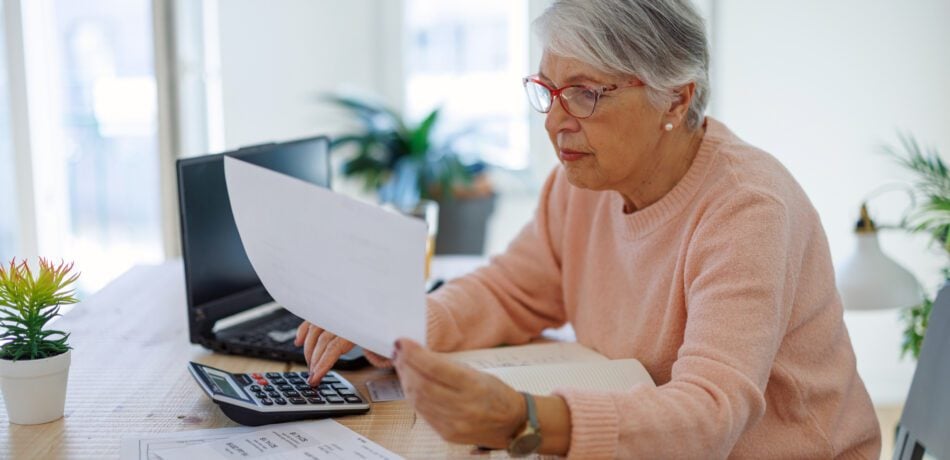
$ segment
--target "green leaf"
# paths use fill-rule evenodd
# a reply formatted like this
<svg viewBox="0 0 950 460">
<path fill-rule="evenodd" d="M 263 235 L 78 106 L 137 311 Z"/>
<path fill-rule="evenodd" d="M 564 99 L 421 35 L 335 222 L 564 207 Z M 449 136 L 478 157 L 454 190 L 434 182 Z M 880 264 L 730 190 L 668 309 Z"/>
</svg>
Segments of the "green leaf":
<svg viewBox="0 0 950 460">
<path fill-rule="evenodd" d="M 429 151 L 430 145 L 429 139 L 432 131 L 439 117 L 440 110 L 436 109 L 431 112 L 419 125 L 416 129 L 412 131 L 409 143 L 409 151 L 412 156 L 423 159 Z"/>
</svg>

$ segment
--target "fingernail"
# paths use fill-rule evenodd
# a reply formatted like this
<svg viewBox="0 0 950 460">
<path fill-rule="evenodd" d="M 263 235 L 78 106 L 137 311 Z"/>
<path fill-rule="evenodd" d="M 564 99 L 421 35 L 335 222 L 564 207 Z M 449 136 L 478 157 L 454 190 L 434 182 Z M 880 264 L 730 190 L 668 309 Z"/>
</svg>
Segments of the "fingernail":
<svg viewBox="0 0 950 460">
<path fill-rule="evenodd" d="M 402 349 L 401 348 L 400 340 L 396 340 L 394 344 L 395 349 L 397 352 Z"/>
</svg>

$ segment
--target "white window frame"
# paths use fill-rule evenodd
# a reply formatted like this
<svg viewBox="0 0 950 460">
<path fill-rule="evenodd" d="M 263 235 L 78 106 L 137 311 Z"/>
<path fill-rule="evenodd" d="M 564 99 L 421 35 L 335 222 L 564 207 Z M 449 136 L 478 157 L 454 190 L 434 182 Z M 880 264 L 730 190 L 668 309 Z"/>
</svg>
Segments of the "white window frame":
<svg viewBox="0 0 950 460">
<path fill-rule="evenodd" d="M 63 194 L 41 193 L 52 188 L 49 184 L 65 182 L 67 176 L 62 147 L 55 144 L 61 136 L 47 135 L 57 129 L 51 115 L 55 111 L 46 78 L 55 72 L 54 63 L 45 53 L 30 53 L 26 48 L 26 43 L 43 43 L 51 39 L 50 30 L 25 30 L 23 24 L 33 17 L 52 14 L 52 0 L 5 0 L 3 4 L 6 24 L 6 58 L 10 95 L 11 129 L 14 151 L 14 163 L 17 199 L 18 245 L 13 252 L 23 257 L 54 256 L 62 252 L 64 241 L 60 229 L 65 228 L 69 220 L 69 207 Z M 45 152 L 38 156 L 34 152 Z"/>
</svg>

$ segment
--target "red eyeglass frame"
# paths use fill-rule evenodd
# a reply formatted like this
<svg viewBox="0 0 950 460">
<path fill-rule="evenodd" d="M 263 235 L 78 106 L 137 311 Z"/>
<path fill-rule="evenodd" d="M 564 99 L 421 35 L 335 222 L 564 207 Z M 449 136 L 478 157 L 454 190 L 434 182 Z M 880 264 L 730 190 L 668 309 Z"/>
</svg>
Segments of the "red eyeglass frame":
<svg viewBox="0 0 950 460">
<path fill-rule="evenodd" d="M 541 80 L 538 75 L 532 75 L 523 78 L 523 85 L 526 86 L 530 82 L 538 84 L 547 89 L 551 95 L 552 103 L 548 110 L 539 113 L 549 113 L 553 105 L 553 100 L 556 98 L 566 112 L 574 118 L 583 119 L 589 118 L 595 111 L 600 98 L 607 92 L 634 87 L 642 87 L 646 84 L 637 78 L 634 82 L 626 85 L 607 85 L 596 88 L 584 85 L 571 85 L 560 88 L 555 88 Z M 567 106 L 560 94 L 569 88 L 582 88 L 595 91 L 596 98 L 590 114 L 582 117 L 573 114 Z"/>
</svg>

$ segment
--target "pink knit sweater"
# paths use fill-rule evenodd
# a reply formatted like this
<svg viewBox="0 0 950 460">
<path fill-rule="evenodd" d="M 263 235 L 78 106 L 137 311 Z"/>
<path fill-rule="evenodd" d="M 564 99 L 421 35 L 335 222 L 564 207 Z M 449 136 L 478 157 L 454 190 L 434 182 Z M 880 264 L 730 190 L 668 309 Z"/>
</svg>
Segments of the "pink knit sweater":
<svg viewBox="0 0 950 460">
<path fill-rule="evenodd" d="M 526 343 L 546 328 L 572 323 L 579 342 L 613 359 L 634 358 L 643 363 L 659 387 L 637 386 L 623 392 L 560 389 L 571 411 L 570 458 L 878 458 L 881 436 L 869 396 L 856 370 L 855 357 L 843 319 L 828 246 L 819 217 L 801 188 L 775 158 L 743 142 L 718 121 L 708 118 L 706 135 L 691 167 L 681 181 L 661 200 L 628 216 L 622 213 L 623 201 L 619 193 L 589 191 L 571 186 L 559 166 L 544 185 L 537 213 L 504 253 L 493 258 L 489 266 L 451 282 L 428 298 L 428 346 L 441 351 Z"/>
</svg>

